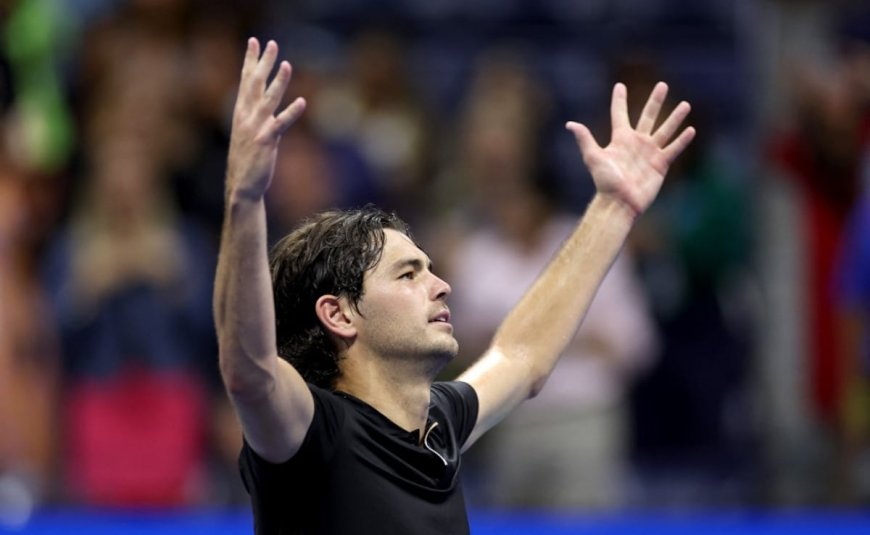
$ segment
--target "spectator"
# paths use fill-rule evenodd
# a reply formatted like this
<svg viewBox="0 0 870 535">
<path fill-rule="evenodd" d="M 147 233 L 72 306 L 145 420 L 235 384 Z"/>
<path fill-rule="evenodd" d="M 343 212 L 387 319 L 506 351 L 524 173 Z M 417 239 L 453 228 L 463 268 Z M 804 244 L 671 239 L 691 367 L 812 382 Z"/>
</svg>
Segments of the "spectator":
<svg viewBox="0 0 870 535">
<path fill-rule="evenodd" d="M 65 464 L 69 496 L 76 501 L 94 504 L 177 504 L 197 502 L 203 495 L 204 424 L 208 419 L 203 387 L 204 369 L 214 369 L 214 336 L 210 320 L 210 280 L 214 256 L 203 235 L 176 212 L 163 180 L 167 159 L 159 144 L 142 143 L 137 131 L 124 126 L 129 102 L 107 103 L 100 116 L 114 127 L 92 134 L 89 156 L 90 172 L 72 217 L 48 253 L 46 274 L 63 343 L 65 390 Z M 159 121 L 146 126 L 160 139 Z"/>
<path fill-rule="evenodd" d="M 47 298 L 35 273 L 36 254 L 34 229 L 41 227 L 32 220 L 38 215 L 26 186 L 26 180 L 34 180 L 0 150 L 0 430 L 0 515 L 0 527 L 7 519 L 8 514 L 25 520 L 33 506 L 53 497 L 56 472 L 58 362 L 59 352 L 55 327 L 50 318 Z"/>
<path fill-rule="evenodd" d="M 634 274 L 631 252 L 623 251 L 604 279 L 581 326 L 539 396 L 523 405 L 497 429 L 474 458 L 480 466 L 483 500 L 493 505 L 516 507 L 563 507 L 612 508 L 625 503 L 627 441 L 625 392 L 635 373 L 654 357 L 656 336 L 644 294 Z M 458 176 L 468 182 L 470 197 L 464 207 L 469 217 L 455 237 L 448 269 L 455 291 L 450 300 L 458 320 L 461 354 L 467 359 L 482 352 L 497 327 L 575 227 L 577 217 L 561 211 L 540 150 L 544 118 L 535 112 L 547 109 L 547 99 L 520 64 L 501 56 L 492 56 L 482 63 L 468 96 L 462 123 L 463 164 Z M 487 266 L 485 276 L 481 277 L 481 266 Z"/>
</svg>

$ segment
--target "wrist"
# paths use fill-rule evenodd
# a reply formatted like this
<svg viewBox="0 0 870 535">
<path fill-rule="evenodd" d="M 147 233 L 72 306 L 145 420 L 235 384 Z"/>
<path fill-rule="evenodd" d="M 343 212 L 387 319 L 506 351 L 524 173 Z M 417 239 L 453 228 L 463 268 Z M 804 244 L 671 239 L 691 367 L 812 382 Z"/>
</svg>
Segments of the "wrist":
<svg viewBox="0 0 870 535">
<path fill-rule="evenodd" d="M 226 194 L 226 201 L 228 205 L 234 206 L 246 204 L 256 204 L 262 202 L 265 196 L 265 192 L 258 189 L 240 187 L 236 186 L 234 187 L 228 187 Z"/>
<path fill-rule="evenodd" d="M 594 196 L 589 206 L 589 210 L 596 210 L 600 211 L 606 216 L 608 220 L 620 221 L 630 226 L 632 225 L 641 212 L 629 203 L 611 194 L 598 192 Z"/>
</svg>

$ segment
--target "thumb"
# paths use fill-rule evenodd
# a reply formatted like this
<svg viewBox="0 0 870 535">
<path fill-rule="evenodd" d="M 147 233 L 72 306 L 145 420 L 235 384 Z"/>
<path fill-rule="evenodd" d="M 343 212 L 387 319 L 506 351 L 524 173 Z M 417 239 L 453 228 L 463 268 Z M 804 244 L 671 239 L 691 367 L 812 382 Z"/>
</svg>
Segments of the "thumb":
<svg viewBox="0 0 870 535">
<path fill-rule="evenodd" d="M 585 125 L 571 121 L 566 123 L 565 127 L 574 134 L 578 146 L 584 158 L 600 147 L 589 130 Z"/>
</svg>

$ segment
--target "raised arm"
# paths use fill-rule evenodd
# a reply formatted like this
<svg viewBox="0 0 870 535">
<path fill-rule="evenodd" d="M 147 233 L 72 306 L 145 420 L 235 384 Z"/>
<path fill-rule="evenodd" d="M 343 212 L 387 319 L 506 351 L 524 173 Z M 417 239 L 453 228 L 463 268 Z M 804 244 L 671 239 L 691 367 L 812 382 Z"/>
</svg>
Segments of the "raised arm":
<svg viewBox="0 0 870 535">
<path fill-rule="evenodd" d="M 273 80 L 267 84 L 278 54 L 278 46 L 270 40 L 260 58 L 260 42 L 252 38 L 248 42 L 233 119 L 226 178 L 226 208 L 214 292 L 214 314 L 219 343 L 220 370 L 228 392 L 240 418 L 247 441 L 260 456 L 271 462 L 284 462 L 295 453 L 302 441 L 313 417 L 313 399 L 302 377 L 285 361 L 277 357 L 274 304 L 267 255 L 266 215 L 264 197 L 273 176 L 278 143 L 282 135 L 304 110 L 305 102 L 300 98 L 276 114 L 290 79 L 291 66 L 282 61 Z"/>
<path fill-rule="evenodd" d="M 538 393 L 580 324 L 601 281 L 620 250 L 637 216 L 649 206 L 657 195 L 670 164 L 688 145 L 694 136 L 695 130 L 689 126 L 671 141 L 690 109 L 688 103 L 682 101 L 659 127 L 655 126 L 668 89 L 664 83 L 659 83 L 652 92 L 635 127 L 630 124 L 627 109 L 627 90 L 622 83 L 614 87 L 611 106 L 612 138 L 606 147 L 600 147 L 586 127 L 570 121 L 566 126 L 575 135 L 585 163 L 591 172 L 596 188 L 596 193 L 578 226 L 549 265 L 499 327 L 488 349 L 477 363 L 458 378 L 475 388 L 480 402 L 477 424 L 465 447 L 470 446 L 478 437 L 497 423 L 521 402 Z"/>
</svg>

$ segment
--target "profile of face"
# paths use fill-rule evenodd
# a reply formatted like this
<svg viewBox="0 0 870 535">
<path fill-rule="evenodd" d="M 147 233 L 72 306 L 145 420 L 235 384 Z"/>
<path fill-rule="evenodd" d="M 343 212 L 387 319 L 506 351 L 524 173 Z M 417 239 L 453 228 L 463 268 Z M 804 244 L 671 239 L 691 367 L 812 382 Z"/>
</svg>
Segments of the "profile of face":
<svg viewBox="0 0 870 535">
<path fill-rule="evenodd" d="M 454 337 L 446 300 L 451 291 L 450 286 L 432 272 L 430 259 L 408 236 L 396 230 L 386 229 L 383 253 L 379 262 L 365 275 L 363 296 L 359 303 L 355 324 L 357 332 L 355 343 L 360 343 L 382 358 L 418 362 L 439 369 L 458 353 L 458 343 Z"/>
</svg>

